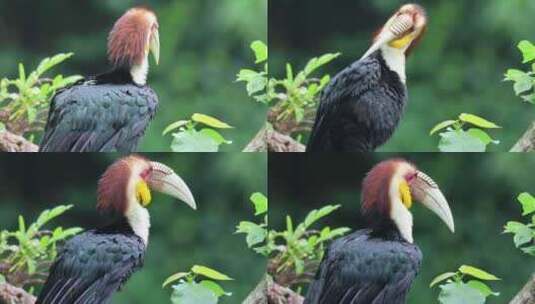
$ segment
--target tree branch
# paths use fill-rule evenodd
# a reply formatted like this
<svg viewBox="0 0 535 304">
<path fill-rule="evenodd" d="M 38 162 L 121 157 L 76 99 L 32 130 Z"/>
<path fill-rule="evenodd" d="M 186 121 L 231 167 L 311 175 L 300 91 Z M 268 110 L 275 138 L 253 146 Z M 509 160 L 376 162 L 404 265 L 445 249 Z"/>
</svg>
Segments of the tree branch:
<svg viewBox="0 0 535 304">
<path fill-rule="evenodd" d="M 242 152 L 305 152 L 305 146 L 287 135 L 282 134 L 274 130 L 273 129 L 270 124 L 266 123 L 262 128 L 246 147 Z"/>
<path fill-rule="evenodd" d="M 0 131 L 0 152 L 38 152 L 38 146 L 30 142 L 23 137 L 12 133 L 8 131 Z"/>
<path fill-rule="evenodd" d="M 11 285 L 7 283 L 0 283 L 0 304 L 34 304 L 36 300 L 35 296 L 31 295 L 21 288 L 16 287 Z"/>
<path fill-rule="evenodd" d="M 526 284 L 523 288 L 515 297 L 509 304 L 531 304 L 535 303 L 535 274 L 533 274 L 530 280 Z"/>
<path fill-rule="evenodd" d="M 510 151 L 511 152 L 530 152 L 535 151 L 535 122 L 533 122 L 526 132 L 524 134 L 517 142 Z"/>
</svg>

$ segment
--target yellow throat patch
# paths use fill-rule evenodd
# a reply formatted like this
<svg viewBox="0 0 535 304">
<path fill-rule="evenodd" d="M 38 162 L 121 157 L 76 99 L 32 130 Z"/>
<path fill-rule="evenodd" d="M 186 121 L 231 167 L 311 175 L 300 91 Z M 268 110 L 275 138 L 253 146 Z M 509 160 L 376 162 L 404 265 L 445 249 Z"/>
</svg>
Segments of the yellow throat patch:
<svg viewBox="0 0 535 304">
<path fill-rule="evenodd" d="M 405 47 L 410 43 L 411 43 L 413 39 L 413 35 L 412 34 L 408 34 L 401 38 L 390 42 L 389 45 L 390 46 L 394 48 L 401 49 Z"/>
<path fill-rule="evenodd" d="M 410 190 L 408 183 L 404 180 L 400 183 L 399 189 L 402 202 L 407 208 L 408 209 L 410 209 L 412 205 L 412 198 Z"/>
<path fill-rule="evenodd" d="M 136 196 L 138 200 L 142 205 L 142 206 L 147 207 L 151 202 L 151 193 L 149 188 L 146 182 L 142 180 L 136 184 Z"/>
</svg>

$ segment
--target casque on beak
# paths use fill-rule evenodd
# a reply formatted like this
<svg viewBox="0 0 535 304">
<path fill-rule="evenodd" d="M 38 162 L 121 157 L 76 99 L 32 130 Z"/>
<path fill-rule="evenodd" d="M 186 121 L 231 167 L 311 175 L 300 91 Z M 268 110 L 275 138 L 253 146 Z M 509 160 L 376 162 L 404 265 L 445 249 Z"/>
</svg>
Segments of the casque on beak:
<svg viewBox="0 0 535 304">
<path fill-rule="evenodd" d="M 189 188 L 186 184 L 172 169 L 165 165 L 157 162 L 150 162 L 153 169 L 152 173 L 150 177 L 147 182 L 150 187 L 159 192 L 169 195 L 178 199 L 184 202 L 193 209 L 196 210 L 196 203 L 192 194 Z"/>
<path fill-rule="evenodd" d="M 428 176 L 422 172 L 418 171 L 413 181 L 411 182 L 410 187 L 415 200 L 420 202 L 434 213 L 447 225 L 451 232 L 455 231 L 453 217 L 447 201 L 435 182 Z"/>
<path fill-rule="evenodd" d="M 152 34 L 149 45 L 149 49 L 152 54 L 157 65 L 159 64 L 160 52 L 160 45 L 159 32 L 156 28 Z"/>
<path fill-rule="evenodd" d="M 415 27 L 413 16 L 408 13 L 403 13 L 395 15 L 388 20 L 381 31 L 375 39 L 373 44 L 368 50 L 361 58 L 362 59 L 367 57 L 374 52 L 378 50 L 382 46 L 388 43 L 389 44 L 406 37 L 407 39 L 411 39 L 414 37 L 408 37 L 412 34 L 408 33 Z"/>
</svg>

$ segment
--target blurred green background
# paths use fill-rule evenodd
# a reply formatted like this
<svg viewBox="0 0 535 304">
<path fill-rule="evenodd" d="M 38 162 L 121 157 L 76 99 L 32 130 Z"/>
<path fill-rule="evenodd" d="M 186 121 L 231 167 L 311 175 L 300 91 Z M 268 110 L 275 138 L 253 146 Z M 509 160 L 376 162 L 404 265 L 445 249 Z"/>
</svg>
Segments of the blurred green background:
<svg viewBox="0 0 535 304">
<path fill-rule="evenodd" d="M 154 193 L 153 201 L 149 208 L 151 215 L 151 232 L 144 267 L 132 277 L 114 298 L 111 303 L 170 303 L 171 288 L 162 289 L 162 283 L 171 274 L 181 271 L 187 271 L 195 264 L 206 265 L 224 273 L 236 280 L 221 283 L 224 289 L 233 293 L 232 297 L 225 297 L 220 303 L 240 303 L 260 280 L 265 270 L 265 259 L 247 248 L 244 235 L 234 235 L 235 228 L 240 220 L 254 220 L 254 211 L 249 201 L 250 194 L 258 191 L 266 193 L 266 156 L 261 154 L 217 153 L 178 154 L 167 153 L 163 154 L 142 154 L 150 159 L 169 165 L 185 180 L 195 197 L 199 208 L 195 212 L 186 205 L 161 194 Z M 107 224 L 110 220 L 95 211 L 97 181 L 108 165 L 118 158 L 118 154 L 51 154 L 46 157 L 35 155 L 13 155 L 0 157 L 0 198 L 2 207 L 0 213 L 0 229 L 17 230 L 17 215 L 22 214 L 28 223 L 33 222 L 41 211 L 60 204 L 74 204 L 74 208 L 51 223 L 48 228 L 59 226 L 67 227 L 78 226 L 89 229 Z"/>
<path fill-rule="evenodd" d="M 254 66 L 254 57 L 249 47 L 252 40 L 267 40 L 267 0 L 153 0 L 147 1 L 125 0 L 72 1 L 68 0 L 41 1 L 25 0 L 12 1 L 0 0 L 0 77 L 14 77 L 18 75 L 18 63 L 23 62 L 28 70 L 35 68 L 42 58 L 63 52 L 74 52 L 76 55 L 51 73 L 92 75 L 107 71 L 109 67 L 106 57 L 106 37 L 114 23 L 127 9 L 136 5 L 150 6 L 158 15 L 160 27 L 161 53 L 160 65 L 156 66 L 152 62 L 148 83 L 159 95 L 160 109 L 140 145 L 139 151 L 170 151 L 171 136 L 162 137 L 162 130 L 172 122 L 183 119 L 189 119 L 194 112 L 215 116 L 236 128 L 222 134 L 235 143 L 221 148 L 227 151 L 240 151 L 254 136 L 265 120 L 265 108 L 248 98 L 243 84 L 233 82 L 240 68 Z"/>
<path fill-rule="evenodd" d="M 424 153 L 402 154 L 377 153 L 373 154 L 340 154 L 335 157 L 327 155 L 309 155 L 305 156 L 270 154 L 268 187 L 270 200 L 270 223 L 274 229 L 284 229 L 286 213 L 293 217 L 294 223 L 301 222 L 310 210 L 329 204 L 342 204 L 341 208 L 315 226 L 317 228 L 326 225 L 333 227 L 346 226 L 356 230 L 364 227 L 360 214 L 360 188 L 363 177 L 376 164 L 382 160 L 401 156 L 410 161 L 435 180 L 448 200 L 454 217 L 456 231 L 453 235 L 438 217 L 417 202 L 411 210 L 414 216 L 414 242 L 420 246 L 424 257 L 420 272 L 413 285 L 407 303 L 438 303 L 439 288 L 429 289 L 429 284 L 436 275 L 449 271 L 454 271 L 463 264 L 480 267 L 500 277 L 502 281 L 490 282 L 490 286 L 502 294 L 498 297 L 489 297 L 487 304 L 508 303 L 529 279 L 531 273 L 535 271 L 535 260 L 514 247 L 512 234 L 502 234 L 503 227 L 508 220 L 527 222 L 527 218 L 522 219 L 520 205 L 515 198 L 522 192 L 535 193 L 533 186 L 533 173 L 535 169 L 535 158 L 529 155 L 497 153 L 485 154 L 452 154 Z"/>
<path fill-rule="evenodd" d="M 508 151 L 535 118 L 535 108 L 514 95 L 511 83 L 502 83 L 503 75 L 508 68 L 530 69 L 521 63 L 522 57 L 516 46 L 523 39 L 535 41 L 535 17 L 535 0 L 481 0 L 461 1 L 439 0 L 419 0 L 428 11 L 428 30 L 421 43 L 408 60 L 407 69 L 409 103 L 399 129 L 381 151 L 437 151 L 438 136 L 430 137 L 429 132 L 434 125 L 443 120 L 456 118 L 458 114 L 465 112 L 480 115 L 501 125 L 504 129 L 489 132 L 503 143 L 491 148 L 491 150 Z M 293 63 L 295 71 L 302 68 L 310 58 L 327 53 L 342 52 L 342 56 L 319 71 L 333 76 L 347 65 L 359 59 L 370 46 L 372 34 L 406 1 L 380 0 L 337 0 L 333 2 L 318 0 L 275 0 L 270 2 L 269 17 L 270 71 L 277 77 L 283 77 L 285 62 Z"/>
</svg>

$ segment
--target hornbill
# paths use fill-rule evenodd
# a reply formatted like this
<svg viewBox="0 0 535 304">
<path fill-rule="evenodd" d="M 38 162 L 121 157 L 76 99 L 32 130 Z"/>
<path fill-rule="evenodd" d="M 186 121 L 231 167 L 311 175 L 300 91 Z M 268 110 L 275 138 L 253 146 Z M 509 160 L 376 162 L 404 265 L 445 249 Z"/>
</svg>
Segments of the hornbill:
<svg viewBox="0 0 535 304">
<path fill-rule="evenodd" d="M 435 182 L 428 176 L 420 171 L 413 165 L 403 160 L 395 159 L 381 162 L 371 170 L 363 181 L 362 190 L 362 213 L 369 222 L 368 228 L 337 239 L 328 246 L 314 280 L 309 287 L 305 304 L 403 304 L 410 287 L 419 270 L 422 257 L 419 247 L 413 243 L 412 229 L 413 219 L 410 210 L 414 198 L 439 216 L 453 233 L 454 227 L 453 218 L 447 201 Z"/>
<path fill-rule="evenodd" d="M 307 151 L 311 152 L 322 151 L 344 151 L 359 152 L 372 151 L 384 143 L 391 137 L 398 125 L 407 102 L 407 93 L 405 69 L 406 57 L 421 38 L 426 28 L 426 13 L 421 6 L 414 4 L 408 4 L 401 7 L 387 22 L 375 37 L 372 46 L 361 58 L 337 74 L 324 89 L 320 96 L 320 104 L 318 108 L 313 128 L 307 146 Z"/>
<path fill-rule="evenodd" d="M 40 144 L 40 152 L 102 152 L 113 151 L 130 152 L 135 150 L 149 123 L 155 114 L 158 103 L 158 96 L 146 83 L 149 66 L 148 56 L 151 51 L 157 65 L 159 62 L 160 45 L 159 36 L 159 25 L 155 13 L 145 8 L 137 7 L 129 10 L 117 20 L 108 37 L 108 58 L 114 68 L 110 71 L 90 78 L 58 92 L 52 100 L 43 138 Z"/>
<path fill-rule="evenodd" d="M 170 168 L 160 163 L 147 160 L 139 156 L 128 156 L 115 162 L 105 171 L 98 184 L 98 210 L 118 214 L 117 221 L 108 226 L 79 234 L 66 242 L 50 269 L 49 275 L 37 300 L 36 304 L 78 304 L 89 303 L 94 304 L 107 303 L 115 291 L 121 288 L 133 273 L 142 267 L 145 252 L 148 244 L 150 221 L 147 208 L 151 202 L 151 189 L 167 194 L 184 202 L 192 208 L 196 210 L 196 203 L 189 189 L 182 179 Z"/>
</svg>

